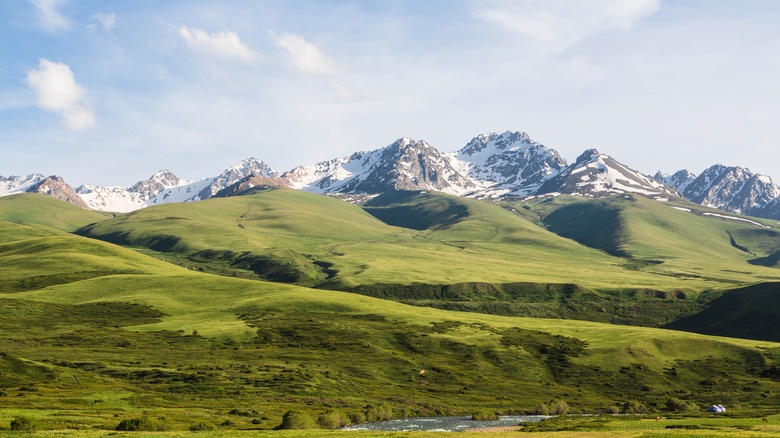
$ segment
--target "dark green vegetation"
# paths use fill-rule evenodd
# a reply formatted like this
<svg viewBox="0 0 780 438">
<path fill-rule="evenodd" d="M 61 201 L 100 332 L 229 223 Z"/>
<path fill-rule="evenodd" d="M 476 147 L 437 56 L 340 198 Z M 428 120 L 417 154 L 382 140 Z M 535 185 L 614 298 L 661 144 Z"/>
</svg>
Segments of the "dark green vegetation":
<svg viewBox="0 0 780 438">
<path fill-rule="evenodd" d="M 585 319 L 642 325 L 689 324 L 681 329 L 708 332 L 695 317 L 700 311 L 727 336 L 754 336 L 729 318 L 747 321 L 759 310 L 772 315 L 772 284 L 736 289 L 762 278 L 780 279 L 777 269 L 748 263 L 778 250 L 772 229 L 675 210 L 660 202 L 638 198 L 601 200 L 621 225 L 609 238 L 620 250 L 620 258 L 577 236 L 596 235 L 601 226 L 553 233 L 540 226 L 558 209 L 586 201 L 566 198 L 502 206 L 433 194 L 403 193 L 374 198 L 368 210 L 326 197 L 287 190 L 266 190 L 253 195 L 152 208 L 95 222 L 63 203 L 57 206 L 74 222 L 58 228 L 35 214 L 22 223 L 0 222 L 0 428 L 8 429 L 15 418 L 28 418 L 36 429 L 63 429 L 211 431 L 336 426 L 343 424 L 414 415 L 557 412 L 670 412 L 676 406 L 704 407 L 719 402 L 739 412 L 769 413 L 780 407 L 780 345 L 771 342 L 712 337 L 684 332 L 573 320 Z M 3 217 L 24 218 L 24 202 L 0 208 Z M 367 295 L 441 308 L 415 307 Z M 737 295 L 739 313 L 725 312 Z M 486 313 L 562 318 L 552 319 L 499 316 Z M 412 210 L 415 221 L 398 222 Z M 79 236 L 62 232 L 80 226 Z M 361 295 L 327 289 L 357 290 Z"/>
</svg>

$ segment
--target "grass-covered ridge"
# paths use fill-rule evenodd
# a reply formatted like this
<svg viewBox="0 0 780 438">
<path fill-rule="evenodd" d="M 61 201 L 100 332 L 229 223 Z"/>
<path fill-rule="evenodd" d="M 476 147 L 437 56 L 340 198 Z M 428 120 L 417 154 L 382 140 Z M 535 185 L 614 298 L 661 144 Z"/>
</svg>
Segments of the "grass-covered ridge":
<svg viewBox="0 0 780 438">
<path fill-rule="evenodd" d="M 45 226 L 63 231 L 72 231 L 83 226 L 109 218 L 110 214 L 86 210 L 69 203 L 61 201 L 50 196 L 34 193 L 23 193 L 4 197 L 0 197 L 0 221 L 31 225 Z"/>
<path fill-rule="evenodd" d="M 729 221 L 674 209 L 671 204 L 637 197 L 617 197 L 595 200 L 567 197 L 501 206 L 482 201 L 424 192 L 391 192 L 373 198 L 363 208 L 329 197 L 285 189 L 268 189 L 246 196 L 153 207 L 93 224 L 78 230 L 80 234 L 134 247 L 177 264 L 218 274 L 341 290 L 437 308 L 497 314 L 580 319 L 657 327 L 698 311 L 713 296 L 699 294 L 704 291 L 733 288 L 763 280 L 780 280 L 780 270 L 753 264 L 749 261 L 768 253 L 778 240 L 776 231 L 741 222 Z"/>
</svg>

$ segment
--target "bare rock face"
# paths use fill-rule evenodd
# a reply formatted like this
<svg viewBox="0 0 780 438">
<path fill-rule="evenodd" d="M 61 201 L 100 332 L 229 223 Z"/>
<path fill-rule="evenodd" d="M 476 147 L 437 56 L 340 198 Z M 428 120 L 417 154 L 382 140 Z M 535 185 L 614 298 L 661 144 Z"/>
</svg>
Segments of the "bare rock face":
<svg viewBox="0 0 780 438">
<path fill-rule="evenodd" d="M 85 209 L 89 209 L 89 207 L 76 192 L 71 186 L 64 182 L 62 178 L 58 176 L 49 176 L 25 190 L 30 193 L 38 193 L 47 195 L 73 204 Z"/>
</svg>

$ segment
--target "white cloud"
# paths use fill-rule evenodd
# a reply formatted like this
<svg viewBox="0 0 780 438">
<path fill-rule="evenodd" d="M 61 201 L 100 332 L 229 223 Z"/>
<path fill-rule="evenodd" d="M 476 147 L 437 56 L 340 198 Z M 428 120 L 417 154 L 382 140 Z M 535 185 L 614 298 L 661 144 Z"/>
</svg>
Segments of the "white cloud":
<svg viewBox="0 0 780 438">
<path fill-rule="evenodd" d="M 52 62 L 46 59 L 41 59 L 37 70 L 29 70 L 26 80 L 31 89 L 36 93 L 38 108 L 58 113 L 62 116 L 64 124 L 71 130 L 81 130 L 89 128 L 95 125 L 95 116 L 89 104 L 86 100 L 83 88 L 75 82 L 75 77 L 67 64 Z"/>
<path fill-rule="evenodd" d="M 103 31 L 108 33 L 112 31 L 116 24 L 116 17 L 114 13 L 107 14 L 98 13 L 91 15 L 91 19 L 98 22 L 87 25 L 87 28 L 93 31 L 100 27 Z"/>
<path fill-rule="evenodd" d="M 259 55 L 243 43 L 235 32 L 230 31 L 226 31 L 211 33 L 207 33 L 202 30 L 181 25 L 178 29 L 179 34 L 186 42 L 188 47 L 192 50 L 206 54 L 220 57 L 237 59 L 246 63 L 250 64 L 255 62 L 259 59 Z"/>
<path fill-rule="evenodd" d="M 277 47 L 284 49 L 287 53 L 288 59 L 295 68 L 302 72 L 307 73 L 329 75 L 337 74 L 341 72 L 341 68 L 337 62 L 323 53 L 314 45 L 306 40 L 300 35 L 290 33 L 286 33 L 278 36 L 274 36 L 274 42 Z"/>
<path fill-rule="evenodd" d="M 528 37 L 539 48 L 546 51 L 559 52 L 592 35 L 610 31 L 628 31 L 634 28 L 640 20 L 657 12 L 660 7 L 660 0 L 593 0 L 572 2 L 568 0 L 485 0 L 479 3 L 474 16 L 495 24 L 508 31 Z"/>
<path fill-rule="evenodd" d="M 49 32 L 53 32 L 61 30 L 67 30 L 70 26 L 70 22 L 59 12 L 58 8 L 68 0 L 29 0 L 38 9 L 40 23 L 43 28 Z"/>
</svg>

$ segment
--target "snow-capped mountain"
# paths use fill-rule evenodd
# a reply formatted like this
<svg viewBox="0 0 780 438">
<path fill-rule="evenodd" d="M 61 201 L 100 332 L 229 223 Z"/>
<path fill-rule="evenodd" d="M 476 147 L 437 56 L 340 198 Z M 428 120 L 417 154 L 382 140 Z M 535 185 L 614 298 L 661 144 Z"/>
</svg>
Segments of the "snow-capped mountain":
<svg viewBox="0 0 780 438">
<path fill-rule="evenodd" d="M 69 202 L 82 208 L 89 209 L 89 207 L 76 192 L 71 186 L 66 183 L 61 177 L 54 175 L 45 177 L 41 174 L 32 174 L 24 177 L 20 176 L 0 177 L 0 196 L 5 196 L 22 193 L 38 193 L 48 195 L 64 201 Z"/>
<path fill-rule="evenodd" d="M 453 157 L 442 153 L 424 141 L 417 141 L 407 138 L 401 138 L 387 147 L 367 152 L 358 152 L 348 157 L 340 158 L 307 166 L 298 166 L 280 177 L 288 181 L 291 187 L 319 193 L 333 192 L 344 193 L 379 193 L 391 190 L 434 190 L 456 195 L 463 195 L 479 188 L 472 180 L 458 171 L 453 165 Z"/>
<path fill-rule="evenodd" d="M 612 194 L 634 193 L 649 196 L 656 196 L 677 195 L 674 190 L 657 181 L 630 168 L 607 155 L 599 153 L 596 149 L 589 149 L 579 156 L 575 162 L 544 182 L 536 194 L 555 193 L 577 194 L 592 197 L 606 196 Z"/>
<path fill-rule="evenodd" d="M 189 202 L 207 199 L 213 196 L 218 192 L 246 177 L 254 175 L 272 177 L 278 176 L 277 172 L 261 161 L 252 158 L 244 160 L 225 170 L 219 176 L 197 180 L 187 180 L 181 179 L 168 170 L 159 171 L 146 180 L 141 181 L 129 187 L 103 187 L 84 185 L 77 189 L 78 193 L 91 209 L 116 212 L 127 212 L 153 205 L 175 202 Z"/>
<path fill-rule="evenodd" d="M 45 179 L 44 175 L 40 174 L 32 174 L 25 176 L 14 176 L 6 177 L 0 176 L 0 196 L 4 196 L 26 192 L 29 188 Z"/>
<path fill-rule="evenodd" d="M 665 183 L 675 186 L 682 196 L 692 201 L 706 206 L 737 213 L 770 218 L 780 218 L 780 188 L 767 176 L 753 173 L 748 169 L 740 167 L 717 164 L 710 167 L 697 176 L 689 173 L 685 176 Z M 688 171 L 679 171 L 676 175 Z"/>
<path fill-rule="evenodd" d="M 563 193 L 594 197 L 616 194 L 633 193 L 659 198 L 676 195 L 704 205 L 732 212 L 762 217 L 780 219 L 780 189 L 769 177 L 752 173 L 748 169 L 718 165 L 711 167 L 698 176 L 684 170 L 669 175 L 659 172 L 651 178 L 594 149 L 586 150 L 571 166 L 554 150 L 532 140 L 525 132 L 509 132 L 478 135 L 456 152 L 443 153 L 423 140 L 402 138 L 385 147 L 300 167 L 280 174 L 263 162 L 250 157 L 226 169 L 219 176 L 186 181 L 165 169 L 129 187 L 103 187 L 84 185 L 78 188 L 75 197 L 61 178 L 39 175 L 0 177 L 0 196 L 31 191 L 43 192 L 80 205 L 80 198 L 88 208 L 102 211 L 127 212 L 157 204 L 204 200 L 216 196 L 231 196 L 266 185 L 289 187 L 319 193 L 367 195 L 393 190 L 424 190 L 439 191 L 459 196 L 494 198 L 506 196 L 524 197 L 552 193 Z"/>
<path fill-rule="evenodd" d="M 500 134 L 483 134 L 474 138 L 464 147 L 453 155 L 454 166 L 470 178 L 481 188 L 475 195 L 481 197 L 491 197 L 507 195 L 526 196 L 536 192 L 543 182 L 553 177 L 566 167 L 567 163 L 556 151 L 534 141 L 524 132 L 507 132 Z"/>
<path fill-rule="evenodd" d="M 25 192 L 32 193 L 38 193 L 48 195 L 75 205 L 85 209 L 89 209 L 88 205 L 83 200 L 71 186 L 66 183 L 60 176 L 49 176 L 29 187 Z"/>
<path fill-rule="evenodd" d="M 653 176 L 653 179 L 666 185 L 675 188 L 681 195 L 696 177 L 696 175 L 684 169 L 678 171 L 671 175 L 665 174 L 659 171 Z"/>
</svg>

